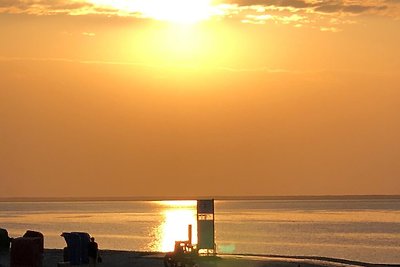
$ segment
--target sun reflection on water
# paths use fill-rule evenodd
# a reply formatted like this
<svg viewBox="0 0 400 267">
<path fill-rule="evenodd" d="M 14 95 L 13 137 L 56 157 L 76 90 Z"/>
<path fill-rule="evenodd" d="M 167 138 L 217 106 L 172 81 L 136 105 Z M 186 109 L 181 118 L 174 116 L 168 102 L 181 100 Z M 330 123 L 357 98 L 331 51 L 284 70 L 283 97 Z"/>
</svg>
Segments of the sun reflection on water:
<svg viewBox="0 0 400 267">
<path fill-rule="evenodd" d="M 162 202 L 158 202 L 163 208 L 162 212 L 163 219 L 158 226 L 154 229 L 154 233 L 155 239 L 152 248 L 155 250 L 164 252 L 173 251 L 174 249 L 174 241 L 188 240 L 188 225 L 191 224 L 193 228 L 192 229 L 192 242 L 197 244 L 197 236 L 196 207 L 196 201 L 164 201 Z"/>
</svg>

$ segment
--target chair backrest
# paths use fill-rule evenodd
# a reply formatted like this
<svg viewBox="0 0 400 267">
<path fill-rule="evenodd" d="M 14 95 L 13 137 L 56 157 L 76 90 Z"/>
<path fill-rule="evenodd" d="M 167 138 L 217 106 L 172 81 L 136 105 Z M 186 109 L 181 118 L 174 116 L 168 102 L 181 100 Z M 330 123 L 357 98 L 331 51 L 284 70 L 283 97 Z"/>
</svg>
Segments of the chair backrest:
<svg viewBox="0 0 400 267">
<path fill-rule="evenodd" d="M 40 252 L 43 253 L 44 251 L 44 235 L 42 233 L 35 231 L 29 230 L 22 236 L 24 237 L 35 238 L 39 238 L 40 240 Z"/>
</svg>

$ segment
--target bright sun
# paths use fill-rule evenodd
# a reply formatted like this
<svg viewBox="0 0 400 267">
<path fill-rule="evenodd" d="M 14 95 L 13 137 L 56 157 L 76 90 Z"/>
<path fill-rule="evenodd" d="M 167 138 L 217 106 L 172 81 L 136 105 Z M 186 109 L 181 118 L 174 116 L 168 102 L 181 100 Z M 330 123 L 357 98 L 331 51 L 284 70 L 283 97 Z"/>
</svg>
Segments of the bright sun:
<svg viewBox="0 0 400 267">
<path fill-rule="evenodd" d="M 143 17 L 159 20 L 172 22 L 186 24 L 196 23 L 197 22 L 208 19 L 211 15 L 211 0 L 91 0 L 91 2 L 98 5 L 112 7 L 124 12 L 136 13 Z"/>
</svg>

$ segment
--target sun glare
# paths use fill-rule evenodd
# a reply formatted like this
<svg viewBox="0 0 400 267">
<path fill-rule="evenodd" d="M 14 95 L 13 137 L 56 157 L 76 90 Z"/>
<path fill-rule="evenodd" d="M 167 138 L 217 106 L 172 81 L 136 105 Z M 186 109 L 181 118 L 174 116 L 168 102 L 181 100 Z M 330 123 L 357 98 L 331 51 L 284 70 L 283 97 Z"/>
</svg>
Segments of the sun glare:
<svg viewBox="0 0 400 267">
<path fill-rule="evenodd" d="M 189 209 L 171 209 L 165 211 L 164 216 L 165 216 L 165 220 L 161 226 L 162 236 L 159 245 L 160 250 L 164 252 L 173 251 L 174 247 L 175 241 L 183 241 L 188 240 L 188 226 L 190 223 L 193 227 L 193 233 L 197 232 L 196 215 L 195 210 Z M 193 234 L 192 238 L 193 243 L 197 243 L 197 235 Z"/>
<path fill-rule="evenodd" d="M 162 208 L 163 221 L 160 224 L 154 231 L 154 235 L 156 239 L 155 243 L 152 245 L 152 249 L 159 251 L 166 252 L 174 250 L 174 245 L 175 241 L 184 241 L 188 240 L 188 225 L 192 225 L 192 239 L 193 243 L 197 243 L 197 240 L 196 201 L 156 201 L 155 203 L 161 206 Z"/>
<path fill-rule="evenodd" d="M 172 208 L 185 207 L 196 207 L 197 202 L 194 200 L 178 200 L 174 201 L 157 201 L 157 203 L 163 206 L 167 206 Z"/>
<path fill-rule="evenodd" d="M 189 24 L 208 19 L 211 15 L 211 0 L 90 0 L 94 4 L 108 7 L 115 8 L 123 12 L 136 13 L 143 17 L 152 19 L 184 24 Z"/>
</svg>

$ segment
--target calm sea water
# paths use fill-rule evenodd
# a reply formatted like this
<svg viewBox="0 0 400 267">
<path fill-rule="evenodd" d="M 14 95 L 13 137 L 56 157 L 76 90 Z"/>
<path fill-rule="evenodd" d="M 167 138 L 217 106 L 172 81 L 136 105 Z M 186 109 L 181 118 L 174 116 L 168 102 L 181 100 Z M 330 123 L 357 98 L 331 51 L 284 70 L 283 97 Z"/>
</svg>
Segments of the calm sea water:
<svg viewBox="0 0 400 267">
<path fill-rule="evenodd" d="M 243 201 L 215 201 L 215 220 L 217 249 L 219 253 L 241 253 L 264 254 L 322 256 L 378 263 L 400 263 L 400 198 L 373 199 L 347 199 L 339 198 L 326 200 L 277 200 Z M 172 250 L 174 240 L 187 240 L 187 224 L 192 224 L 196 233 L 196 215 L 195 202 L 112 201 L 101 201 L 97 202 L 0 202 L 0 228 L 7 228 L 12 237 L 19 237 L 28 229 L 42 231 L 45 236 L 45 247 L 50 248 L 62 248 L 66 244 L 60 235 L 63 231 L 85 231 L 96 237 L 101 248 L 106 249 L 154 251 L 167 251 Z"/>
</svg>

